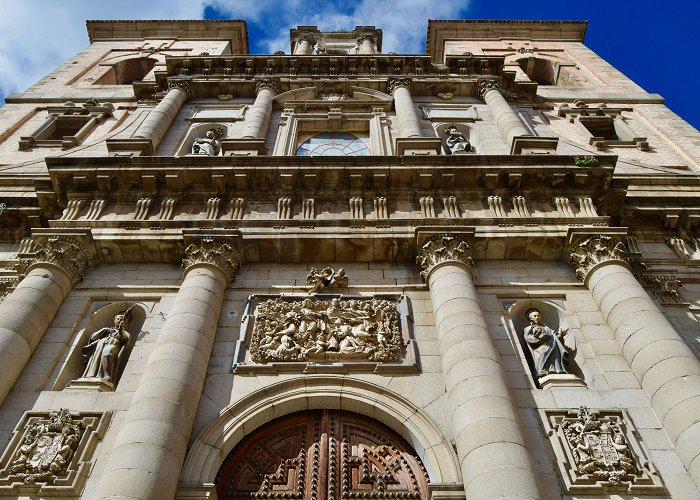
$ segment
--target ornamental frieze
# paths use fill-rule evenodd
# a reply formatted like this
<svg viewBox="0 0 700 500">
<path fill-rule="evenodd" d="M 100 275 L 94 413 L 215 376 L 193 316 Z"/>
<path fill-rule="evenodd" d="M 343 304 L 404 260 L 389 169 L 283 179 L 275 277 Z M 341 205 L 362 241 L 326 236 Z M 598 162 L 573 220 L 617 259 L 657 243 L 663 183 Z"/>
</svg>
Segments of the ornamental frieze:
<svg viewBox="0 0 700 500">
<path fill-rule="evenodd" d="M 378 365 L 387 365 L 399 370 L 415 370 L 415 352 L 409 325 L 411 321 L 407 298 L 402 296 L 348 297 L 337 295 L 309 296 L 250 296 L 242 322 L 242 338 L 236 350 L 234 370 L 260 371 L 263 365 L 274 367 L 292 363 L 305 372 L 312 365 L 322 371 L 324 365 L 344 366 L 348 369 L 376 370 Z"/>
<path fill-rule="evenodd" d="M 575 246 L 569 258 L 569 264 L 575 268 L 577 278 L 583 281 L 591 270 L 597 265 L 607 261 L 627 261 L 627 251 L 623 243 L 610 236 L 603 235 L 587 238 Z"/>
<path fill-rule="evenodd" d="M 627 414 L 618 410 L 591 410 L 582 405 L 578 410 L 540 410 L 542 421 L 557 458 L 557 463 L 568 493 L 581 494 L 599 494 L 610 491 L 632 494 L 662 494 L 666 492 L 657 472 L 641 446 L 638 434 Z"/>
<path fill-rule="evenodd" d="M 15 430 L 9 445 L 0 459 L 0 495 L 13 492 L 19 487 L 23 492 L 28 485 L 38 490 L 49 489 L 75 495 L 80 490 L 91 466 L 90 460 L 98 441 L 105 433 L 111 413 L 73 413 L 66 409 L 61 409 L 48 412 L 27 412 Z"/>
</svg>

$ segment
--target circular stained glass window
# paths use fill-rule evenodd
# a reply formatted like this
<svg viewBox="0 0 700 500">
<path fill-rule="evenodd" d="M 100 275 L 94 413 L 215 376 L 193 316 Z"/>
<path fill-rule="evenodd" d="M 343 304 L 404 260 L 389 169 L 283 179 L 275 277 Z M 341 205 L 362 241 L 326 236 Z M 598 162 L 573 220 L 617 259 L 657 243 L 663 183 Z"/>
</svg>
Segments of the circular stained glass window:
<svg viewBox="0 0 700 500">
<path fill-rule="evenodd" d="M 349 133 L 322 133 L 313 136 L 304 141 L 298 148 L 296 152 L 296 156 L 365 156 L 369 155 L 369 150 L 366 143 L 358 137 Z"/>
</svg>

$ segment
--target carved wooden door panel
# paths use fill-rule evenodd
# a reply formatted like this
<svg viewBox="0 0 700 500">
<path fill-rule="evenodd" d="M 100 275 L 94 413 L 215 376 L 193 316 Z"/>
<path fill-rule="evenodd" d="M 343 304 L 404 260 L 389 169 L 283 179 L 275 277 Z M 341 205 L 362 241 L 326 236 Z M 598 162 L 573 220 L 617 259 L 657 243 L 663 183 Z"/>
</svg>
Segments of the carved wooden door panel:
<svg viewBox="0 0 700 500">
<path fill-rule="evenodd" d="M 426 499 L 428 478 L 423 466 L 411 448 L 400 436 L 380 422 L 349 412 L 330 410 L 320 410 L 292 414 L 264 425 L 245 438 L 226 458 L 217 474 L 216 485 L 219 500 L 264 499 L 331 500 L 360 498 L 389 499 Z"/>
</svg>

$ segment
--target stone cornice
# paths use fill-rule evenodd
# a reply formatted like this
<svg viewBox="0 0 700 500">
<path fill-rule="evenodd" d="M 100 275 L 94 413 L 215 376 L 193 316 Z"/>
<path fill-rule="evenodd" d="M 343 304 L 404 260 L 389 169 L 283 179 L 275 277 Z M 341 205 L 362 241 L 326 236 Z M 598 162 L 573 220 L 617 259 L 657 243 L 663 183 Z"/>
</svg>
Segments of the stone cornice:
<svg viewBox="0 0 700 500">
<path fill-rule="evenodd" d="M 456 263 L 471 269 L 473 262 L 471 255 L 472 251 L 471 247 L 463 237 L 453 234 L 445 233 L 431 236 L 425 240 L 417 250 L 417 254 L 416 263 L 422 268 L 421 275 L 427 281 L 430 274 L 435 267 L 447 263 Z"/>
<path fill-rule="evenodd" d="M 226 277 L 228 282 L 232 282 L 241 263 L 240 255 L 236 249 L 225 240 L 219 238 L 209 237 L 204 237 L 197 241 L 193 242 L 188 245 L 185 250 L 185 257 L 182 262 L 182 266 L 186 271 L 194 266 L 202 264 L 213 265 L 222 271 Z"/>
</svg>

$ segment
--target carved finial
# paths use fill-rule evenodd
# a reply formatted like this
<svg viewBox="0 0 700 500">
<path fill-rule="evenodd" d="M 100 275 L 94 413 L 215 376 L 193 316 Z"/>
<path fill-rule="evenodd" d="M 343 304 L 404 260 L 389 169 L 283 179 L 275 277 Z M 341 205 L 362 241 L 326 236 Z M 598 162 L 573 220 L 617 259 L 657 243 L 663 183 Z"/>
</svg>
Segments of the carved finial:
<svg viewBox="0 0 700 500">
<path fill-rule="evenodd" d="M 28 272 L 31 267 L 41 264 L 51 264 L 59 267 L 65 271 L 69 276 L 73 285 L 81 280 L 89 263 L 90 257 L 88 253 L 78 240 L 67 236 L 52 236 L 42 242 L 34 245 L 33 249 L 34 257 L 29 260 Z"/>
<path fill-rule="evenodd" d="M 471 256 L 471 247 L 465 240 L 460 237 L 449 234 L 439 234 L 428 238 L 419 249 L 416 261 L 423 268 L 421 275 L 425 280 L 436 265 L 448 262 L 458 262 L 463 264 L 470 268 L 474 264 Z"/>
<path fill-rule="evenodd" d="M 501 83 L 497 80 L 493 80 L 485 79 L 478 82 L 477 94 L 483 101 L 485 93 L 491 90 L 501 90 Z"/>
<path fill-rule="evenodd" d="M 407 88 L 412 93 L 412 83 L 411 79 L 407 78 L 394 78 L 389 80 L 387 88 L 389 93 L 392 94 L 397 88 L 402 87 Z"/>
<path fill-rule="evenodd" d="M 604 235 L 584 239 L 576 245 L 569 258 L 569 264 L 575 268 L 577 278 L 584 281 L 589 272 L 599 264 L 608 261 L 620 261 L 628 263 L 628 259 L 626 257 L 627 251 L 623 243 L 610 236 Z"/>
<path fill-rule="evenodd" d="M 204 238 L 199 242 L 193 243 L 188 246 L 185 251 L 186 256 L 181 265 L 186 269 L 197 264 L 208 264 L 217 266 L 226 276 L 229 283 L 233 280 L 237 271 L 240 266 L 240 257 L 237 251 L 228 243 L 212 238 Z"/>
</svg>

